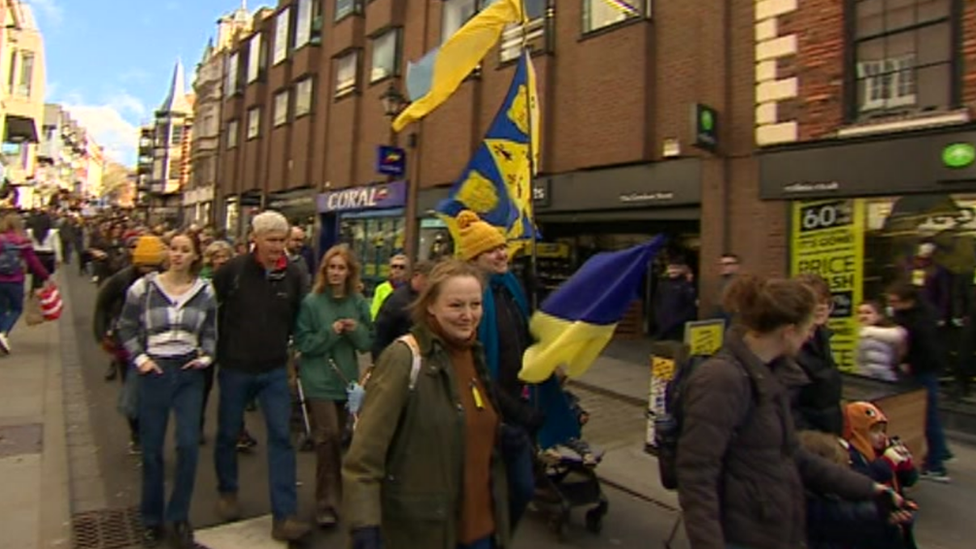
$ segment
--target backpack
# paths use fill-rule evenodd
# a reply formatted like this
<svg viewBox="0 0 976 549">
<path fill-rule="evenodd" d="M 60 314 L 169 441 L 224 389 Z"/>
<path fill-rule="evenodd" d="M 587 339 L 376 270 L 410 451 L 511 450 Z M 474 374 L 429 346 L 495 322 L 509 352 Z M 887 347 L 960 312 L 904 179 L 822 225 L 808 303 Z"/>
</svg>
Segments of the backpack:
<svg viewBox="0 0 976 549">
<path fill-rule="evenodd" d="M 411 394 L 415 392 L 416 386 L 422 366 L 422 355 L 418 344 L 415 337 L 411 334 L 407 334 L 395 340 L 405 344 L 410 350 L 412 357 L 408 388 Z M 354 395 L 350 394 L 347 402 L 347 406 L 351 412 L 349 430 L 354 431 L 358 422 L 358 413 L 361 407 L 362 401 L 365 395 L 365 386 L 371 376 L 372 372 L 368 371 L 360 382 L 356 383 L 358 387 L 358 394 Z"/>
<path fill-rule="evenodd" d="M 13 276 L 23 272 L 23 266 L 21 253 L 21 249 L 13 242 L 3 238 L 0 242 L 0 276 Z"/>
<path fill-rule="evenodd" d="M 665 391 L 665 413 L 654 420 L 654 438 L 661 484 L 666 490 L 674 490 L 678 489 L 677 470 L 677 451 L 683 423 L 683 400 L 687 380 L 696 368 L 713 357 L 700 355 L 693 355 L 676 365 L 674 377 L 668 382 Z M 740 425 L 736 427 L 732 439 L 733 443 L 739 430 L 750 422 L 752 413 L 755 407 L 758 393 L 755 380 L 748 368 L 742 368 L 749 380 L 752 397 L 749 410 Z M 720 351 L 716 357 L 724 352 Z"/>
</svg>

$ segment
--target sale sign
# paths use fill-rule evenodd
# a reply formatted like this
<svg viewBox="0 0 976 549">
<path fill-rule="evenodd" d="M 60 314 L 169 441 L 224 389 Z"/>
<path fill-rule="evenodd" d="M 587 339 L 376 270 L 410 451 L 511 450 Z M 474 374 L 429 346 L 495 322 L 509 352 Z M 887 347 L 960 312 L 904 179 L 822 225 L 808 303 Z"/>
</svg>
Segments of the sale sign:
<svg viewBox="0 0 976 549">
<path fill-rule="evenodd" d="M 834 306 L 828 325 L 834 334 L 831 341 L 834 357 L 840 369 L 849 372 L 854 370 L 858 328 L 856 317 L 856 307 L 863 300 L 864 254 L 864 234 L 865 202 L 859 199 L 841 199 L 835 200 L 801 201 L 793 202 L 791 244 L 791 271 L 793 275 L 808 273 L 817 274 L 824 278 L 830 287 Z"/>
</svg>

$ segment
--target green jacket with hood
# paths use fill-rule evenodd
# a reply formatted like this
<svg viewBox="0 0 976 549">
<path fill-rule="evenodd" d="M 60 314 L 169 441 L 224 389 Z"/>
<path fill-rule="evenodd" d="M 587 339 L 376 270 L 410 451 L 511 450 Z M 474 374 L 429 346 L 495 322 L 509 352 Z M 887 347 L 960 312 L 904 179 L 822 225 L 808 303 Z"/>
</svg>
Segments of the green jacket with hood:
<svg viewBox="0 0 976 549">
<path fill-rule="evenodd" d="M 372 322 L 367 301 L 359 293 L 336 300 L 328 291 L 320 294 L 314 292 L 305 296 L 300 307 L 294 337 L 295 345 L 300 354 L 300 376 L 306 398 L 319 400 L 346 401 L 346 384 L 359 380 L 358 352 L 367 352 L 371 349 L 373 333 Z M 332 326 L 339 319 L 353 319 L 358 325 L 350 332 L 336 334 Z M 341 372 L 341 376 L 335 371 L 336 367 Z"/>
</svg>

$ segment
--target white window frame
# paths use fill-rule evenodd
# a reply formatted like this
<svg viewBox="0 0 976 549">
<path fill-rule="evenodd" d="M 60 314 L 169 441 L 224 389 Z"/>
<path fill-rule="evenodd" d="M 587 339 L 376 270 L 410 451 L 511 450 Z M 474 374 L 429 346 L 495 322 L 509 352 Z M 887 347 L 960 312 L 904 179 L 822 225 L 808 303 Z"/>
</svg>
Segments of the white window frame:
<svg viewBox="0 0 976 549">
<path fill-rule="evenodd" d="M 247 131 L 246 138 L 249 140 L 257 138 L 260 136 L 261 128 L 260 117 L 261 119 L 261 111 L 260 107 L 253 107 L 247 111 Z"/>
<path fill-rule="evenodd" d="M 236 120 L 232 120 L 227 123 L 227 141 L 226 143 L 227 149 L 233 149 L 237 147 L 239 130 L 239 122 Z"/>
<path fill-rule="evenodd" d="M 376 37 L 372 41 L 372 49 L 370 75 L 370 83 L 374 83 L 390 77 L 396 76 L 399 71 L 401 43 L 401 29 L 397 28 L 393 28 Z M 388 60 L 381 60 L 380 64 L 377 63 L 378 55 L 381 47 L 386 48 L 390 47 L 389 41 L 392 41 L 392 57 Z M 390 66 L 383 66 L 383 62 L 389 65 Z"/>
<path fill-rule="evenodd" d="M 294 100 L 295 110 L 294 114 L 295 118 L 309 114 L 312 110 L 312 105 L 314 89 L 314 81 L 312 77 L 308 77 L 295 83 L 295 98 Z"/>
<path fill-rule="evenodd" d="M 288 122 L 290 90 L 286 89 L 275 94 L 274 99 L 273 126 L 278 127 L 287 123 Z"/>
<path fill-rule="evenodd" d="M 234 52 L 229 56 L 227 64 L 227 79 L 226 84 L 229 95 L 236 93 L 238 90 L 238 79 L 240 56 L 240 52 Z"/>
<path fill-rule="evenodd" d="M 499 51 L 500 62 L 506 62 L 518 59 L 522 50 L 522 42 L 523 38 L 521 25 L 517 24 L 511 24 L 506 26 L 501 38 L 501 43 Z M 544 36 L 545 32 L 545 14 L 542 17 L 536 18 L 529 21 L 526 26 L 526 40 L 530 42 Z"/>
<path fill-rule="evenodd" d="M 274 47 L 273 64 L 276 65 L 284 61 L 288 56 L 290 21 L 290 8 L 287 7 L 278 14 L 275 26 Z"/>
<path fill-rule="evenodd" d="M 614 7 L 610 0 L 582 0 L 582 28 L 583 34 L 599 31 L 603 29 L 610 28 L 635 19 L 647 19 L 651 17 L 652 7 L 652 0 L 619 0 L 627 3 L 638 10 L 638 14 L 632 14 Z M 603 18 L 599 25 L 593 25 L 594 11 L 597 11 L 597 15 Z"/>
<path fill-rule="evenodd" d="M 358 70 L 359 50 L 353 50 L 336 59 L 336 69 L 335 78 L 336 90 L 335 95 L 338 97 L 346 95 L 355 91 L 358 78 Z"/>
<path fill-rule="evenodd" d="M 440 42 L 444 43 L 449 37 L 455 33 L 472 17 L 478 13 L 485 0 L 443 0 L 442 6 L 441 29 L 441 37 Z M 466 17 L 460 17 L 464 12 L 462 8 L 469 8 L 474 10 Z M 452 19 L 449 26 L 448 22 L 449 18 Z"/>
<path fill-rule="evenodd" d="M 915 56 L 911 54 L 892 58 L 857 62 L 858 77 L 863 81 L 865 86 L 863 99 L 859 108 L 861 112 L 915 105 L 917 100 L 917 85 L 913 68 L 915 63 Z"/>
<path fill-rule="evenodd" d="M 19 95 L 29 97 L 32 93 L 34 74 L 36 70 L 36 62 L 37 58 L 33 51 L 26 50 L 22 50 L 18 71 L 18 84 L 17 89 Z"/>
<path fill-rule="evenodd" d="M 262 33 L 258 32 L 249 41 L 248 65 L 247 70 L 247 83 L 249 84 L 258 80 L 261 72 L 262 44 Z"/>
<path fill-rule="evenodd" d="M 310 42 L 311 38 L 312 25 L 313 21 L 312 4 L 312 0 L 298 0 L 297 7 L 295 34 L 295 43 L 294 47 L 296 50 L 304 46 Z"/>
</svg>

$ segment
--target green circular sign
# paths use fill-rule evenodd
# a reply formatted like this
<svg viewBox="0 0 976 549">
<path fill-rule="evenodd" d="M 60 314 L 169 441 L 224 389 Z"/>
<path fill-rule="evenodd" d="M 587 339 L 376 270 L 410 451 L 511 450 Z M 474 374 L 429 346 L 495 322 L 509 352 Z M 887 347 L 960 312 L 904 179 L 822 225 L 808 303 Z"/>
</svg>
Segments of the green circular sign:
<svg viewBox="0 0 976 549">
<path fill-rule="evenodd" d="M 947 146 L 943 149 L 942 156 L 942 161 L 946 167 L 957 169 L 968 167 L 976 161 L 976 147 L 968 143 L 955 143 Z"/>
<path fill-rule="evenodd" d="M 707 131 L 712 131 L 714 127 L 714 118 L 711 110 L 705 109 L 701 111 L 700 118 L 700 122 L 702 130 Z"/>
</svg>

